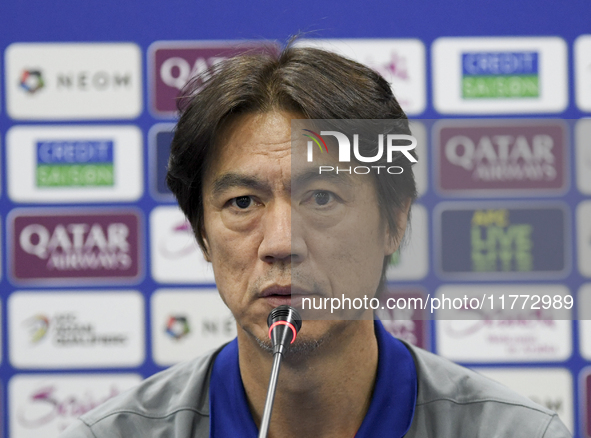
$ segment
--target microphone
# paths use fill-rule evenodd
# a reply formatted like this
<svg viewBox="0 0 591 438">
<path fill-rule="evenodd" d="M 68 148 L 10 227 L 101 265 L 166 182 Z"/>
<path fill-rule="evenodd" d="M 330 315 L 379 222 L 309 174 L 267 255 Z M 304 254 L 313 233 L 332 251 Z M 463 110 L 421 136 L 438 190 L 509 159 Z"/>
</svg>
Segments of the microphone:
<svg viewBox="0 0 591 438">
<path fill-rule="evenodd" d="M 273 363 L 265 405 L 258 438 L 266 438 L 268 431 L 272 410 L 281 361 L 284 352 L 288 343 L 290 344 L 294 342 L 302 325 L 302 320 L 298 312 L 293 307 L 286 305 L 281 305 L 272 310 L 268 316 L 267 321 L 269 328 L 269 337 L 272 341 L 273 355 Z"/>
<path fill-rule="evenodd" d="M 300 315 L 293 307 L 286 305 L 281 305 L 272 310 L 268 316 L 267 321 L 269 329 L 269 337 L 272 341 L 274 355 L 278 353 L 283 354 L 286 345 L 289 340 L 290 344 L 294 342 L 302 325 L 302 321 Z"/>
</svg>

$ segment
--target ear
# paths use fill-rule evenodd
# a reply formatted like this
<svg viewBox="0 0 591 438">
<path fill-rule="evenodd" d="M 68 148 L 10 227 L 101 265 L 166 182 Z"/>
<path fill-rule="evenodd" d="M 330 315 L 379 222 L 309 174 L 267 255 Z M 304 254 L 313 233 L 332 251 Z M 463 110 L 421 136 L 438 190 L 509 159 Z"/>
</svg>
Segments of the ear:
<svg viewBox="0 0 591 438">
<path fill-rule="evenodd" d="M 397 229 L 396 235 L 386 223 L 385 245 L 384 252 L 384 256 L 389 256 L 398 250 L 399 247 L 406 230 L 409 210 L 411 205 L 411 200 L 409 197 L 403 204 L 402 208 L 398 210 L 396 217 Z"/>
<path fill-rule="evenodd" d="M 204 256 L 205 261 L 211 263 L 211 260 L 209 256 L 208 252 L 206 252 L 202 250 L 203 258 Z"/>
<path fill-rule="evenodd" d="M 202 252 L 204 258 L 207 262 L 211 263 L 210 253 L 211 255 L 210 246 L 204 229 L 202 225 L 198 230 L 192 226 L 193 232 L 197 242 Z M 201 237 L 201 239 L 198 238 Z"/>
<path fill-rule="evenodd" d="M 207 262 L 211 263 L 210 252 L 210 247 L 207 239 L 205 235 L 204 234 L 202 238 L 203 242 L 203 247 L 201 248 L 204 258 Z"/>
</svg>

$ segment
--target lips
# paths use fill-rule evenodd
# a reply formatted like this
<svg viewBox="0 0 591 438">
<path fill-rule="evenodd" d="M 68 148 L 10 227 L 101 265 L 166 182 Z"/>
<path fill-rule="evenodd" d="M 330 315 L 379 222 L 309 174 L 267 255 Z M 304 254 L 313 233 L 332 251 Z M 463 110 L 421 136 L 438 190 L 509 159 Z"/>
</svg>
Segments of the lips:
<svg viewBox="0 0 591 438">
<path fill-rule="evenodd" d="M 277 285 L 273 285 L 263 289 L 263 290 L 260 294 L 260 296 L 264 298 L 265 297 L 276 295 L 291 295 L 291 285 L 283 286 Z"/>
<path fill-rule="evenodd" d="M 300 303 L 302 298 L 306 296 L 312 296 L 317 294 L 295 287 L 274 285 L 263 289 L 259 296 L 265 300 L 274 307 L 285 304 L 290 305 L 293 303 Z"/>
</svg>

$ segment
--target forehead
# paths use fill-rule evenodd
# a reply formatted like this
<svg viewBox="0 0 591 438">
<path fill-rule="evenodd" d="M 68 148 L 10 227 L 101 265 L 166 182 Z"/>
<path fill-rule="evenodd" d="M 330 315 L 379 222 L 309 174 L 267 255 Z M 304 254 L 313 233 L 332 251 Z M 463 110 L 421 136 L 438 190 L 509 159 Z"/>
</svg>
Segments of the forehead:
<svg viewBox="0 0 591 438">
<path fill-rule="evenodd" d="M 328 153 L 322 155 L 312 163 L 306 160 L 306 139 L 302 136 L 292 136 L 292 119 L 304 119 L 301 114 L 283 111 L 261 113 L 248 113 L 239 115 L 226 122 L 222 127 L 213 148 L 205 174 L 204 186 L 209 188 L 219 180 L 228 175 L 236 176 L 241 175 L 267 181 L 291 191 L 294 185 L 299 187 L 309 182 L 322 180 L 338 184 L 361 186 L 371 185 L 375 189 L 373 177 L 369 175 L 355 175 L 344 173 L 318 175 L 318 166 L 323 164 L 338 165 L 338 155 L 336 147 L 330 148 Z M 333 140 L 327 139 L 329 143 Z"/>
<path fill-rule="evenodd" d="M 289 166 L 291 151 L 291 117 L 296 119 L 297 115 L 283 112 L 270 112 L 268 113 L 249 113 L 240 115 L 225 123 L 214 147 L 211 161 L 213 169 L 217 172 L 222 172 L 230 168 L 239 168 L 244 170 L 248 167 L 269 166 L 272 161 L 278 164 L 285 163 Z"/>
</svg>

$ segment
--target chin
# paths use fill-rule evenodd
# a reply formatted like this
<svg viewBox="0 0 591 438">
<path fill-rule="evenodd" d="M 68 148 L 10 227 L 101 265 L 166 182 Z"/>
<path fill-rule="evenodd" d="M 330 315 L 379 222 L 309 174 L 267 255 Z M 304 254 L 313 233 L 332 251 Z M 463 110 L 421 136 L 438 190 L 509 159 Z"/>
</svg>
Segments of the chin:
<svg viewBox="0 0 591 438">
<path fill-rule="evenodd" d="M 291 362 L 311 357 L 318 353 L 322 350 L 322 347 L 329 338 L 329 336 L 317 338 L 302 338 L 298 337 L 294 343 L 289 345 L 289 346 L 284 353 L 284 361 Z M 270 355 L 272 355 L 272 348 L 271 341 L 267 338 L 265 339 L 255 338 L 261 349 Z"/>
<path fill-rule="evenodd" d="M 284 354 L 284 359 L 293 359 L 312 356 L 316 353 L 322 350 L 322 346 L 332 337 L 332 331 L 324 327 L 316 327 L 318 322 L 322 322 L 326 323 L 326 321 L 303 321 L 307 326 L 307 330 L 302 329 L 293 344 L 289 345 Z M 272 353 L 272 346 L 271 341 L 267 336 L 259 337 L 249 330 L 244 330 L 253 338 L 254 338 L 261 349 L 271 355 Z"/>
</svg>

